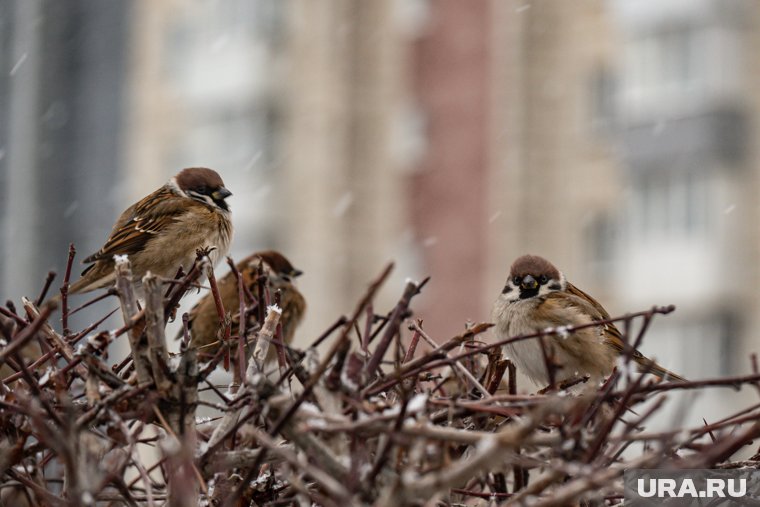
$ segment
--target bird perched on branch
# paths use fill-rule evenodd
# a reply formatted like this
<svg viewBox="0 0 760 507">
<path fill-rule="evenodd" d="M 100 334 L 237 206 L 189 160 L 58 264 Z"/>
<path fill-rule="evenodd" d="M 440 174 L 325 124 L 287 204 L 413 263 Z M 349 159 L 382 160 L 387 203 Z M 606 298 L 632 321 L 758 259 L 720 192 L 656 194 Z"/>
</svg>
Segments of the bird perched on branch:
<svg viewBox="0 0 760 507">
<path fill-rule="evenodd" d="M 83 293 L 107 286 L 115 282 L 114 256 L 126 255 L 131 262 L 131 268 L 137 284 L 148 271 L 160 277 L 173 278 L 181 265 L 186 272 L 193 264 L 198 249 L 212 247 L 210 256 L 213 263 L 224 257 L 228 251 L 233 231 L 229 207 L 225 199 L 231 195 L 217 172 L 207 168 L 188 168 L 181 171 L 160 188 L 125 210 L 116 222 L 107 241 L 99 251 L 85 259 L 84 263 L 90 264 L 82 273 L 82 277 L 69 287 L 69 293 Z"/>
<path fill-rule="evenodd" d="M 596 300 L 567 281 L 565 275 L 543 257 L 525 254 L 514 261 L 504 288 L 494 304 L 492 313 L 497 336 L 499 340 L 526 334 L 531 334 L 550 328 L 561 329 L 609 319 L 610 315 Z M 561 382 L 586 375 L 598 379 L 610 375 L 625 352 L 626 345 L 618 328 L 612 322 L 594 326 L 505 344 L 505 353 L 516 363 L 517 367 L 535 382 L 546 385 L 551 382 L 549 368 L 553 369 L 554 381 Z M 629 357 L 640 372 L 646 372 L 664 378 L 685 381 L 683 377 L 665 369 L 635 349 Z M 541 338 L 545 344 L 542 349 Z"/>
<path fill-rule="evenodd" d="M 280 321 L 282 332 L 282 338 L 285 343 L 290 343 L 297 327 L 300 323 L 305 312 L 306 301 L 292 280 L 303 273 L 294 268 L 288 259 L 277 251 L 263 251 L 252 254 L 235 266 L 242 277 L 245 288 L 254 298 L 258 298 L 259 266 L 261 266 L 266 288 L 270 294 L 270 302 L 274 301 L 275 292 L 280 290 L 280 306 L 282 310 Z M 213 295 L 209 292 L 189 313 L 189 324 L 191 336 L 191 345 L 199 348 L 200 358 L 214 356 L 220 344 L 221 325 Z M 240 336 L 240 319 L 239 310 L 240 306 L 238 281 L 234 273 L 230 272 L 218 282 L 218 289 L 224 309 L 232 314 L 232 323 L 231 336 Z M 257 312 L 251 312 L 246 323 L 246 330 L 252 330 L 255 325 Z M 274 358 L 275 346 L 269 348 L 268 360 Z M 246 301 L 245 307 L 250 310 L 252 306 L 250 301 Z"/>
</svg>

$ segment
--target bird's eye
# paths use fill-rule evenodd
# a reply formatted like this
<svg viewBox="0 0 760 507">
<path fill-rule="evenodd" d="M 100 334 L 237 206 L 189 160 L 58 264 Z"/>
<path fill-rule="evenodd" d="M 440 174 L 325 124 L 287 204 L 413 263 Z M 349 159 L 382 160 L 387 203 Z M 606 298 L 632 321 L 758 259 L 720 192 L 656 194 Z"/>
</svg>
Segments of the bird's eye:
<svg viewBox="0 0 760 507">
<path fill-rule="evenodd" d="M 513 280 L 512 280 L 515 285 L 519 285 L 521 282 L 521 277 L 517 276 L 513 277 Z"/>
<path fill-rule="evenodd" d="M 548 281 L 548 279 L 546 275 L 541 275 L 539 279 L 540 284 L 543 285 L 547 283 Z"/>
<path fill-rule="evenodd" d="M 197 192 L 201 194 L 207 195 L 209 192 L 209 191 L 208 187 L 204 186 L 201 186 L 196 189 Z"/>
</svg>

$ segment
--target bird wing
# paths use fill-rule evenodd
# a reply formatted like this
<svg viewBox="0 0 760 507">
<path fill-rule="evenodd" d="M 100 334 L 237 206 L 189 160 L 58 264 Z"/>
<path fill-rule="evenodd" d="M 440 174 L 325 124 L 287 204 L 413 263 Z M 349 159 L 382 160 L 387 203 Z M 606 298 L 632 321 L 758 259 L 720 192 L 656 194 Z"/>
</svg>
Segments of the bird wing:
<svg viewBox="0 0 760 507">
<path fill-rule="evenodd" d="M 168 187 L 163 187 L 129 208 L 121 215 L 115 224 L 107 241 L 99 251 L 85 259 L 83 263 L 92 263 L 105 259 L 110 259 L 115 255 L 129 255 L 140 251 L 153 236 L 159 234 L 176 221 L 177 217 L 186 211 L 186 199 L 177 195 Z"/>
<path fill-rule="evenodd" d="M 570 283 L 567 283 L 567 292 L 573 296 L 571 300 L 588 314 L 595 321 L 611 319 L 610 314 L 591 296 Z M 617 327 L 612 323 L 604 323 L 602 329 L 605 342 L 615 350 L 618 354 L 623 354 L 626 349 L 626 343 Z M 638 350 L 634 350 L 632 356 L 637 362 L 641 359 L 647 359 Z"/>
<path fill-rule="evenodd" d="M 611 318 L 608 312 L 592 297 L 568 282 L 566 291 L 575 297 L 571 300 L 586 310 L 593 320 L 606 320 Z M 685 378 L 664 368 L 644 355 L 638 350 L 634 349 L 631 353 L 631 357 L 637 364 L 640 372 L 647 372 L 662 378 L 666 377 L 685 382 Z M 620 355 L 626 353 L 626 349 L 630 349 L 632 345 L 626 343 L 617 327 L 611 323 L 606 323 L 603 328 L 603 332 L 605 343 L 611 347 Z"/>
</svg>

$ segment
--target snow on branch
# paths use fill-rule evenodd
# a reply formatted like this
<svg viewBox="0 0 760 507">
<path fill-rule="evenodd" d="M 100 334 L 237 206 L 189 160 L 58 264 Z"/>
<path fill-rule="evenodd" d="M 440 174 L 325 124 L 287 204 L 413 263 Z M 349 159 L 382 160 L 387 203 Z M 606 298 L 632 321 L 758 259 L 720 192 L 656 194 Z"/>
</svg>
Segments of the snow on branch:
<svg viewBox="0 0 760 507">
<path fill-rule="evenodd" d="M 71 310 L 63 283 L 62 330 L 55 331 L 55 304 L 41 304 L 53 278 L 49 275 L 38 300 L 22 299 L 22 313 L 10 304 L 0 310 L 0 504 L 15 505 L 380 505 L 464 504 L 485 500 L 546 506 L 585 503 L 610 506 L 622 500 L 622 473 L 629 468 L 758 468 L 759 455 L 739 460 L 733 456 L 760 436 L 760 405 L 751 405 L 694 427 L 678 423 L 655 432 L 646 428 L 672 390 L 760 388 L 760 373 L 752 357 L 752 374 L 681 382 L 661 381 L 630 368 L 631 353 L 623 354 L 615 372 L 600 386 L 582 377 L 529 394 L 528 385 L 518 390 L 514 366 L 500 354 L 503 344 L 553 335 L 568 337 L 576 328 L 601 325 L 609 321 L 546 330 L 497 342 L 489 333 L 491 323 L 477 323 L 447 337 L 428 335 L 422 319 L 412 317 L 415 297 L 427 283 L 408 280 L 395 306 L 377 315 L 376 295 L 394 268 L 390 264 L 374 279 L 349 316 L 343 316 L 304 349 L 279 344 L 275 337 L 282 310 L 272 301 L 241 301 L 240 311 L 258 317 L 253 331 L 234 336 L 205 252 L 199 252 L 195 266 L 170 281 L 149 274 L 135 287 L 128 258 L 117 259 L 115 288 Z M 218 307 L 222 348 L 202 365 L 186 334 L 176 355 L 169 352 L 165 330 L 185 292 L 198 285 L 198 277 L 207 276 Z M 104 329 L 103 319 L 79 331 L 67 329 L 70 314 L 116 294 L 124 323 L 116 329 Z M 623 337 L 634 346 L 642 342 L 651 321 L 673 311 L 674 307 L 657 307 L 612 319 L 627 333 L 638 325 L 639 333 Z M 211 373 L 225 365 L 236 370 L 230 387 L 215 385 Z M 271 343 L 277 343 L 284 367 L 273 368 L 266 360 Z M 129 345 L 126 357 L 114 357 L 115 341 Z M 255 298 L 269 298 L 262 290 Z"/>
</svg>

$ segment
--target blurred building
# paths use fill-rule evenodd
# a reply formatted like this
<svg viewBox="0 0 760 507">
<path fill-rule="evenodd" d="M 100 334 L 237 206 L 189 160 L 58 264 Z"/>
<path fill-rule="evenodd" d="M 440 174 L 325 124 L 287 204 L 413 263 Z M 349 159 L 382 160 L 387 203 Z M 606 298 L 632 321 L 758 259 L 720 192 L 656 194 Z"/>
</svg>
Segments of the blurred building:
<svg viewBox="0 0 760 507">
<path fill-rule="evenodd" d="M 493 237 L 487 278 L 495 295 L 513 258 L 526 251 L 550 257 L 573 281 L 599 298 L 613 315 L 645 309 L 654 305 L 677 304 L 677 313 L 656 320 L 642 349 L 665 365 L 690 377 L 706 377 L 749 372 L 749 353 L 758 344 L 753 332 L 760 314 L 756 288 L 758 251 L 756 190 L 760 164 L 752 142 L 758 102 L 755 62 L 750 56 L 757 41 L 759 11 L 756 3 L 737 1 L 662 2 L 631 0 L 573 2 L 496 3 L 494 22 L 508 27 L 504 39 L 494 46 L 502 64 L 495 66 L 492 87 L 504 96 L 502 108 L 493 108 L 497 135 L 491 154 L 498 159 L 491 171 L 491 206 L 502 213 L 491 217 L 499 227 Z M 732 393 L 717 389 L 693 405 L 692 415 L 700 417 L 738 401 Z"/>
<path fill-rule="evenodd" d="M 125 2 L 82 0 L 63 3 L 57 2 L 7 0 L 0 2 L 0 198 L 1 237 L 0 246 L 0 297 L 18 302 L 21 295 L 38 296 L 48 270 L 54 269 L 59 275 L 53 291 L 62 280 L 69 242 L 74 242 L 79 249 L 78 260 L 93 252 L 106 235 L 117 211 L 117 177 L 121 167 L 121 129 L 125 81 L 128 7 Z M 77 277 L 81 267 L 77 261 L 73 275 Z"/>
<path fill-rule="evenodd" d="M 280 151 L 282 109 L 283 25 L 284 7 L 278 2 L 269 0 L 209 2 L 180 1 L 172 2 L 145 1 L 134 2 L 129 60 L 128 115 L 125 124 L 126 159 L 124 177 L 127 189 L 125 200 L 132 202 L 159 186 L 183 167 L 204 166 L 218 170 L 233 193 L 232 205 L 236 234 L 233 252 L 237 256 L 250 254 L 244 247 L 277 246 L 277 217 L 275 192 L 282 158 Z"/>
<path fill-rule="evenodd" d="M 232 253 L 237 259 L 261 248 L 281 248 L 305 274 L 299 282 L 310 303 L 301 343 L 308 342 L 341 314 L 349 314 L 372 278 L 392 259 L 397 267 L 375 310 L 385 312 L 396 301 L 406 277 L 433 277 L 413 306 L 435 339 L 443 340 L 460 331 L 467 320 L 484 321 L 515 257 L 526 252 L 544 255 L 617 314 L 674 302 L 679 311 L 657 321 L 643 350 L 690 377 L 746 372 L 760 314 L 757 188 L 760 175 L 756 124 L 760 105 L 760 76 L 752 53 L 760 40 L 760 6 L 747 0 L 585 0 L 577 2 L 479 0 L 287 1 L 270 0 L 76 1 L 65 3 L 0 0 L 0 188 L 3 193 L 2 296 L 34 295 L 49 268 L 63 269 L 68 242 L 75 241 L 82 256 L 99 247 L 118 211 L 155 188 L 182 167 L 204 165 L 218 169 L 230 189 L 236 233 Z"/>
<path fill-rule="evenodd" d="M 305 275 L 299 281 L 309 303 L 307 321 L 312 333 L 323 330 L 341 314 L 350 314 L 370 283 L 391 259 L 397 264 L 392 277 L 380 295 L 375 311 L 381 313 L 390 310 L 402 293 L 405 278 L 419 275 L 407 210 L 409 206 L 408 170 L 415 156 L 417 133 L 414 114 L 410 112 L 408 48 L 417 31 L 415 2 L 360 2 L 336 0 L 315 3 L 305 0 L 288 1 L 287 75 L 282 85 L 286 96 L 282 177 L 286 179 L 278 203 L 283 218 L 284 247 L 304 266 Z"/>
<path fill-rule="evenodd" d="M 487 319 L 491 296 L 484 288 L 483 272 L 488 258 L 488 238 L 493 229 L 487 218 L 496 212 L 488 201 L 488 175 L 494 164 L 489 155 L 492 111 L 504 109 L 502 97 L 493 95 L 494 43 L 505 29 L 491 20 L 496 2 L 459 2 L 455 0 L 424 2 L 425 9 L 417 40 L 409 49 L 415 109 L 422 128 L 423 151 L 409 182 L 409 220 L 414 232 L 415 244 L 424 274 L 432 276 L 428 286 L 415 303 L 416 315 L 424 319 L 425 328 L 437 340 L 442 341 L 462 332 L 467 321 L 479 322 Z"/>
<path fill-rule="evenodd" d="M 654 2 L 615 2 L 615 14 L 625 38 L 619 94 L 619 134 L 625 150 L 624 176 L 629 189 L 623 224 L 626 233 L 619 252 L 621 269 L 618 283 L 630 289 L 620 296 L 627 304 L 641 306 L 656 293 L 661 302 L 678 300 L 679 313 L 669 320 L 680 329 L 672 329 L 670 356 L 679 357 L 678 350 L 692 346 L 703 352 L 702 357 L 683 357 L 682 370 L 714 375 L 729 373 L 738 367 L 730 353 L 738 347 L 741 327 L 749 308 L 745 302 L 747 277 L 738 277 L 727 284 L 726 269 L 735 273 L 738 266 L 747 266 L 747 274 L 757 271 L 749 266 L 757 257 L 756 234 L 748 234 L 749 225 L 757 220 L 749 214 L 752 204 L 742 199 L 742 189 L 755 182 L 758 165 L 749 148 L 752 111 L 751 96 L 756 94 L 749 79 L 751 59 L 741 56 L 754 44 L 747 29 L 753 3 L 705 1 L 675 4 L 665 11 Z M 669 281 L 653 288 L 652 279 Z"/>
<path fill-rule="evenodd" d="M 305 275 L 298 281 L 309 302 L 303 341 L 314 338 L 342 314 L 350 313 L 372 278 L 391 260 L 398 262 L 393 280 L 383 293 L 384 312 L 400 296 L 404 279 L 416 273 L 407 218 L 404 182 L 409 150 L 404 127 L 406 73 L 405 47 L 409 37 L 405 15 L 396 2 L 385 2 L 240 0 L 217 2 L 155 2 L 143 0 L 135 7 L 130 79 L 127 177 L 133 199 L 162 182 L 181 167 L 204 165 L 218 169 L 234 196 L 230 199 L 236 231 L 231 254 L 238 259 L 258 249 L 280 248 Z"/>
<path fill-rule="evenodd" d="M 497 107 L 491 108 L 490 171 L 488 175 L 489 201 L 488 268 L 485 274 L 492 301 L 505 283 L 511 262 L 520 254 L 535 253 L 550 259 L 571 278 L 604 300 L 613 294 L 612 277 L 617 213 L 622 194 L 614 132 L 614 99 L 615 67 L 619 50 L 618 40 L 604 0 L 590 0 L 576 3 L 552 2 L 493 2 L 493 24 L 507 27 L 492 44 L 494 54 L 491 93 L 498 98 Z"/>
<path fill-rule="evenodd" d="M 624 156 L 623 180 L 627 190 L 620 221 L 624 235 L 619 244 L 616 282 L 620 288 L 618 301 L 627 308 L 641 308 L 653 304 L 676 303 L 678 311 L 658 324 L 649 348 L 686 376 L 709 377 L 750 372 L 750 352 L 757 349 L 758 301 L 758 215 L 756 191 L 760 174 L 760 161 L 755 145 L 758 109 L 757 64 L 753 56 L 758 40 L 760 6 L 756 2 L 707 0 L 663 3 L 651 1 L 616 0 L 610 3 L 612 15 L 620 30 L 622 40 L 617 101 L 618 133 Z M 713 409 L 732 402 L 732 396 L 724 391 L 714 393 L 705 402 Z"/>
<path fill-rule="evenodd" d="M 615 129 L 615 89 L 620 42 L 606 0 L 590 0 L 581 2 L 492 2 L 493 33 L 490 90 L 494 103 L 490 108 L 489 167 L 486 186 L 488 199 L 487 240 L 481 248 L 488 253 L 484 285 L 487 290 L 481 306 L 488 309 L 503 287 L 514 259 L 525 253 L 543 255 L 560 268 L 572 282 L 594 295 L 614 314 L 637 310 L 620 304 L 614 281 L 619 230 L 620 204 L 624 199 Z M 522 389 L 532 389 L 530 381 L 523 379 Z"/>
</svg>

